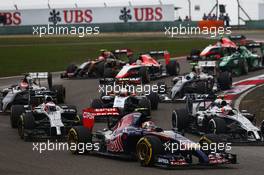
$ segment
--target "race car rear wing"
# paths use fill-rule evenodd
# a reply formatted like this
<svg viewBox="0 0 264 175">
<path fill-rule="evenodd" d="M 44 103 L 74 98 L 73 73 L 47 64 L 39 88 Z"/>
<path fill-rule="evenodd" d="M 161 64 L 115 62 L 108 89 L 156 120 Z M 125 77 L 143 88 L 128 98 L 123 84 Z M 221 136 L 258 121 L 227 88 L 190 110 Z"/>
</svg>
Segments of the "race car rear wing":
<svg viewBox="0 0 264 175">
<path fill-rule="evenodd" d="M 102 84 L 109 85 L 113 85 L 115 82 L 115 84 L 124 85 L 137 85 L 142 83 L 141 78 L 101 78 L 103 79 L 99 79 L 99 83 Z"/>
<path fill-rule="evenodd" d="M 157 59 L 165 59 L 166 64 L 168 64 L 170 60 L 170 56 L 171 57 L 169 52 L 167 51 L 150 51 L 146 54 L 148 54 L 152 57 L 156 58 Z"/>
<path fill-rule="evenodd" d="M 84 127 L 90 129 L 88 130 L 92 130 L 94 126 L 95 120 L 95 118 L 105 117 L 109 118 L 110 117 L 119 117 L 120 115 L 120 114 L 117 108 L 102 108 L 98 109 L 94 108 L 86 108 L 85 110 L 84 108 L 82 115 L 83 113 L 83 125 Z M 109 124 L 109 119 L 108 121 L 108 126 Z"/>
<path fill-rule="evenodd" d="M 133 51 L 130 49 L 126 49 L 128 48 L 124 49 L 117 49 L 113 51 L 112 52 L 116 58 L 120 59 L 122 56 L 131 57 L 133 55 Z"/>
<path fill-rule="evenodd" d="M 32 72 L 24 74 L 26 76 L 24 77 L 30 80 L 38 80 L 38 84 L 40 85 L 40 80 L 47 79 L 48 85 L 51 90 L 52 86 L 52 74 L 48 72 Z M 31 81 L 30 85 L 32 83 Z"/>
</svg>

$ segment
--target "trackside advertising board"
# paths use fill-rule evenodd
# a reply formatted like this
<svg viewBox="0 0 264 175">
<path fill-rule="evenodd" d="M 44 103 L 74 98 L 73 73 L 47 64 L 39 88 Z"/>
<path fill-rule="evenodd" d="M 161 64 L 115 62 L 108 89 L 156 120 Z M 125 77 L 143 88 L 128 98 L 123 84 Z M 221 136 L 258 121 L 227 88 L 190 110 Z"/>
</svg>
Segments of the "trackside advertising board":
<svg viewBox="0 0 264 175">
<path fill-rule="evenodd" d="M 69 8 L 61 9 L 30 9 L 26 10 L 6 11 L 0 11 L 0 15 L 1 14 L 6 16 L 7 20 L 5 25 L 10 26 L 40 25 L 55 24 L 53 25 L 68 24 L 84 24 L 107 23 L 116 23 L 139 22 L 151 22 L 170 21 L 174 20 L 174 5 L 152 5 L 150 6 L 140 6 L 118 7 L 105 7 L 79 8 L 67 9 Z"/>
</svg>

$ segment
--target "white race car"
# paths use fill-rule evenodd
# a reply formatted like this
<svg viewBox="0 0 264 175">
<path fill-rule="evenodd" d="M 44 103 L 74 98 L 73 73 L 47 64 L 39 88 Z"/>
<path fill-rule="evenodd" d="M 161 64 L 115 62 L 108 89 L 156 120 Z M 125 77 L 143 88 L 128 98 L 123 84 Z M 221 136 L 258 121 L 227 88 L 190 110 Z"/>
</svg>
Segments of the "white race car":
<svg viewBox="0 0 264 175">
<path fill-rule="evenodd" d="M 255 115 L 251 114 L 246 111 L 239 111 L 231 107 L 225 100 L 219 99 L 215 100 L 209 99 L 198 99 L 193 95 L 188 95 L 186 108 L 174 110 L 172 114 L 172 123 L 173 127 L 179 130 L 183 130 L 188 131 L 193 133 L 206 134 L 217 136 L 221 136 L 219 140 L 225 140 L 226 142 L 239 143 L 263 143 L 264 139 L 263 135 L 264 133 L 264 122 L 263 120 L 260 129 L 253 124 L 255 120 Z"/>
<path fill-rule="evenodd" d="M 66 93 L 65 88 L 61 85 L 52 85 L 52 75 L 46 72 L 41 72 L 39 73 L 29 73 L 25 75 L 25 76 L 18 85 L 12 85 L 11 87 L 3 89 L 0 93 L 0 112 L 7 112 L 11 109 L 12 105 L 25 105 L 29 103 L 37 105 L 40 102 L 33 101 L 34 97 L 37 97 L 47 95 L 52 95 L 53 98 L 59 103 L 64 103 Z M 42 79 L 47 79 L 48 83 L 48 87 L 45 87 L 41 85 L 41 80 L 44 80 Z"/>
<path fill-rule="evenodd" d="M 26 141 L 36 139 L 61 139 L 65 138 L 68 133 L 68 131 L 71 127 L 82 124 L 81 118 L 77 114 L 77 110 L 75 106 L 57 105 L 52 101 L 52 97 L 46 96 L 45 102 L 32 109 L 32 106 L 27 105 L 23 106 L 15 105 L 14 108 L 15 114 L 18 115 L 18 119 L 17 123 L 19 136 Z"/>
</svg>

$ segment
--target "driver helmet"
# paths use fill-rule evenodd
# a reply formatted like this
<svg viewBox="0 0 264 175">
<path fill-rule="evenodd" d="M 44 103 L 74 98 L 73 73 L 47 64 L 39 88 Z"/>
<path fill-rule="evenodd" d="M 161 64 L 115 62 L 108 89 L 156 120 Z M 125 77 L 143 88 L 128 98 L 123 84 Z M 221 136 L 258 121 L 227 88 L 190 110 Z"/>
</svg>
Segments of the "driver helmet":
<svg viewBox="0 0 264 175">
<path fill-rule="evenodd" d="M 56 107 L 55 103 L 51 102 L 49 102 L 45 104 L 45 111 L 48 112 L 55 112 L 56 111 Z"/>
<path fill-rule="evenodd" d="M 148 131 L 154 131 L 157 127 L 154 122 L 150 121 L 147 121 L 142 124 L 142 128 L 147 130 Z"/>
<path fill-rule="evenodd" d="M 199 75 L 201 71 L 200 67 L 198 66 L 194 66 L 193 71 L 194 72 Z"/>
<path fill-rule="evenodd" d="M 27 89 L 29 87 L 29 83 L 26 77 L 25 78 L 21 80 L 20 84 L 20 88 L 23 89 Z"/>
<path fill-rule="evenodd" d="M 232 112 L 232 108 L 229 106 L 224 106 L 221 108 L 221 112 L 225 114 L 230 114 Z"/>
<path fill-rule="evenodd" d="M 126 88 L 122 88 L 120 91 L 120 96 L 124 97 L 128 96 L 128 90 Z"/>
<path fill-rule="evenodd" d="M 50 96 L 45 96 L 45 103 L 53 102 L 53 98 Z"/>
<path fill-rule="evenodd" d="M 107 57 L 108 59 L 111 55 L 111 52 L 107 51 L 109 50 L 102 49 L 101 52 L 101 56 L 106 59 Z"/>
</svg>

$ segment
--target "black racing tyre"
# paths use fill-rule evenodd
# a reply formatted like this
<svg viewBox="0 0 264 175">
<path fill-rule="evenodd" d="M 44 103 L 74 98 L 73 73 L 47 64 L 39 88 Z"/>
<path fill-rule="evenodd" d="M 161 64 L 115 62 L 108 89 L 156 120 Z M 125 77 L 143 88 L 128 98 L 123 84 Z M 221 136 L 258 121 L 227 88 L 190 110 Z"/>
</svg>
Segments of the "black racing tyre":
<svg viewBox="0 0 264 175">
<path fill-rule="evenodd" d="M 221 145 L 219 144 L 226 145 L 227 141 L 227 137 L 224 135 L 209 134 L 205 134 L 199 139 L 199 143 L 201 147 L 201 150 L 207 154 L 210 154 L 211 152 L 215 152 L 219 153 L 227 151 L 225 147 L 218 147 L 217 144 Z"/>
<path fill-rule="evenodd" d="M 162 152 L 163 146 L 161 141 L 158 137 L 154 136 L 145 136 L 141 138 L 137 143 L 136 149 L 137 157 L 142 167 L 143 166 L 153 166 L 155 162 L 155 157 L 163 152 L 163 150 Z"/>
<path fill-rule="evenodd" d="M 12 129 L 13 128 L 17 128 L 17 125 L 20 115 L 25 112 L 24 106 L 22 105 L 12 105 L 11 108 L 10 121 Z"/>
<path fill-rule="evenodd" d="M 241 68 L 243 74 L 247 75 L 249 71 L 249 66 L 247 60 L 244 60 Z"/>
<path fill-rule="evenodd" d="M 170 76 L 174 76 L 179 75 L 180 71 L 180 67 L 179 63 L 175 60 L 171 60 L 166 66 L 166 70 L 167 72 Z"/>
<path fill-rule="evenodd" d="M 231 73 L 227 71 L 223 72 L 220 72 L 217 78 L 218 88 L 219 86 L 220 90 L 226 90 L 231 89 L 232 85 L 233 82 Z"/>
<path fill-rule="evenodd" d="M 77 67 L 75 64 L 71 64 L 66 68 L 66 72 L 69 73 L 74 73 L 76 71 Z"/>
<path fill-rule="evenodd" d="M 95 65 L 95 68 L 97 77 L 103 77 L 104 76 L 105 62 L 106 61 L 102 61 L 98 63 Z"/>
<path fill-rule="evenodd" d="M 261 123 L 260 128 L 261 134 L 262 132 L 262 137 L 264 137 L 264 119 Z"/>
<path fill-rule="evenodd" d="M 62 86 L 64 85 L 55 85 L 52 87 L 52 91 L 56 92 L 57 103 L 61 104 L 65 102 L 66 95 L 66 91 L 65 87 Z"/>
<path fill-rule="evenodd" d="M 150 83 L 150 76 L 146 67 L 141 67 L 139 71 L 139 74 L 141 78 L 142 83 L 145 84 Z"/>
<path fill-rule="evenodd" d="M 92 104 L 91 102 L 91 107 L 94 108 L 103 108 L 104 106 L 104 104 L 102 100 L 100 99 L 93 99 Z"/>
<path fill-rule="evenodd" d="M 258 59 L 251 60 L 250 65 L 250 69 L 249 67 L 250 71 L 255 70 L 256 70 L 261 67 L 261 62 L 260 58 Z"/>
<path fill-rule="evenodd" d="M 139 100 L 138 105 L 139 108 L 146 108 L 146 110 L 140 111 L 142 113 L 146 116 L 150 116 L 151 114 L 151 104 L 150 100 L 146 98 L 143 98 Z"/>
<path fill-rule="evenodd" d="M 103 77 L 106 78 L 114 78 L 116 75 L 116 71 L 111 68 L 107 67 L 105 67 L 104 72 L 104 73 Z"/>
<path fill-rule="evenodd" d="M 53 81 L 52 78 L 53 80 L 52 75 L 51 73 L 48 73 L 48 78 L 47 79 L 49 88 L 51 88 L 53 85 Z"/>
<path fill-rule="evenodd" d="M 85 149 L 87 143 L 88 144 L 92 144 L 92 132 L 88 129 L 83 126 L 74 126 L 69 130 L 68 137 L 68 142 L 70 149 L 71 153 L 74 154 L 82 154 L 87 153 L 91 151 L 93 150 L 89 150 Z"/>
<path fill-rule="evenodd" d="M 18 121 L 18 133 L 21 139 L 25 139 L 23 140 L 28 141 L 30 137 L 29 135 L 25 134 L 25 130 L 31 130 L 35 128 L 35 123 L 34 114 L 33 116 L 32 112 L 27 112 L 29 113 L 25 113 L 21 115 Z"/>
<path fill-rule="evenodd" d="M 151 109 L 153 110 L 157 110 L 158 108 L 159 101 L 159 97 L 157 93 L 153 92 L 152 92 L 148 95 L 147 96 L 147 97 L 149 100 L 151 104 Z"/>
<path fill-rule="evenodd" d="M 189 115 L 187 109 L 183 109 L 185 108 L 181 109 L 177 109 L 173 111 L 172 116 L 172 124 L 173 128 L 175 128 L 180 132 L 187 128 L 189 120 Z"/>
<path fill-rule="evenodd" d="M 225 120 L 224 120 L 220 118 L 214 118 L 210 120 L 208 124 L 208 132 L 210 133 L 217 134 L 221 134 L 226 133 L 226 124 Z"/>
</svg>

